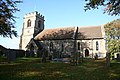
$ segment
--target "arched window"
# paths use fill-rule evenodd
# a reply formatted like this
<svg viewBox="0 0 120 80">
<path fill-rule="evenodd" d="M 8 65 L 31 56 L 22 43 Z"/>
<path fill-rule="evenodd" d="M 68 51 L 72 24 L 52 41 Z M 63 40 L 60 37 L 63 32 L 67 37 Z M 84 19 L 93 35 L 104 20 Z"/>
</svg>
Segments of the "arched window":
<svg viewBox="0 0 120 80">
<path fill-rule="evenodd" d="M 64 46 L 62 42 L 61 48 L 61 52 L 65 51 L 64 50 Z"/>
<path fill-rule="evenodd" d="M 85 57 L 89 56 L 89 50 L 87 49 L 85 49 Z"/>
<path fill-rule="evenodd" d="M 54 50 L 53 49 L 53 44 L 54 43 L 50 42 L 50 51 Z"/>
<path fill-rule="evenodd" d="M 41 21 L 39 19 L 38 24 L 39 29 L 41 26 Z"/>
<path fill-rule="evenodd" d="M 27 22 L 27 27 L 30 27 L 31 26 L 31 22 L 30 18 Z"/>
<path fill-rule="evenodd" d="M 96 42 L 96 49 L 98 52 L 99 48 L 99 44 L 97 40 Z"/>
<path fill-rule="evenodd" d="M 80 50 L 80 42 L 78 42 L 78 50 Z"/>
</svg>

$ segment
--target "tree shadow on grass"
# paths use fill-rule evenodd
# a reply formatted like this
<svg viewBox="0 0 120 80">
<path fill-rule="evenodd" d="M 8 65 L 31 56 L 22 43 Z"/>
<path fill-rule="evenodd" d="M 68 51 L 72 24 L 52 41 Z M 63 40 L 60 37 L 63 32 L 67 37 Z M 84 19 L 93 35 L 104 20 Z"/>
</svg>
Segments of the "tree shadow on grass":
<svg viewBox="0 0 120 80">
<path fill-rule="evenodd" d="M 99 60 L 88 59 L 84 60 L 84 62 L 76 66 L 71 66 L 70 64 L 62 63 L 56 62 L 58 63 L 41 63 L 37 61 L 29 62 L 30 61 L 23 63 L 13 63 L 2 65 L 0 65 L 0 80 L 119 80 L 120 72 L 119 70 L 120 64 L 116 63 L 112 63 L 110 68 L 105 67 L 105 60 Z"/>
</svg>

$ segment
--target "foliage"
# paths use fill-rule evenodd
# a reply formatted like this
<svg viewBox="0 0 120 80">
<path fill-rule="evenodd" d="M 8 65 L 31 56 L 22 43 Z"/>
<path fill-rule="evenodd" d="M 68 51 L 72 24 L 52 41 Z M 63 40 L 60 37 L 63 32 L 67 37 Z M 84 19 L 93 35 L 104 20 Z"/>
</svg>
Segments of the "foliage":
<svg viewBox="0 0 120 80">
<path fill-rule="evenodd" d="M 96 60 L 88 59 L 83 61 L 85 62 L 77 66 L 71 66 L 70 64 L 62 63 L 39 63 L 40 59 L 36 58 L 20 58 L 22 59 L 18 59 L 17 62 L 13 63 L 5 64 L 0 64 L 0 80 L 119 80 L 120 76 L 120 63 L 111 63 L 111 67 L 106 69 L 105 64 L 105 60 Z"/>
<path fill-rule="evenodd" d="M 116 19 L 118 20 L 115 20 L 111 22 L 106 24 L 105 26 L 105 30 L 107 42 L 109 52 L 114 53 L 119 52 L 120 48 L 120 19 Z"/>
<path fill-rule="evenodd" d="M 16 38 L 17 36 L 17 31 L 14 30 L 15 26 L 14 25 L 16 16 L 15 18 L 14 14 L 16 11 L 20 11 L 19 10 L 17 7 L 17 3 L 21 3 L 21 1 L 11 0 L 0 0 L 0 35 L 4 37 L 8 37 L 12 38 L 12 36 L 13 34 Z"/>
<path fill-rule="evenodd" d="M 103 6 L 105 7 L 104 12 L 105 13 L 107 13 L 111 15 L 119 15 L 120 13 L 120 0 L 84 0 L 87 2 L 85 6 L 85 10 L 97 9 L 96 8 L 98 9 L 98 7 Z"/>
</svg>

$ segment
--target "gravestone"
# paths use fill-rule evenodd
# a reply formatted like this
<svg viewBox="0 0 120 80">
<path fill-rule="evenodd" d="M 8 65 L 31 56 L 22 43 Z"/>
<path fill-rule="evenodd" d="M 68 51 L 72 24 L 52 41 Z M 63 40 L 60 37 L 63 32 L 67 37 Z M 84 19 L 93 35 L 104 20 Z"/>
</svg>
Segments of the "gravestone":
<svg viewBox="0 0 120 80">
<path fill-rule="evenodd" d="M 8 50 L 7 52 L 7 56 L 8 62 L 13 61 L 16 59 L 16 52 L 11 50 Z"/>
</svg>

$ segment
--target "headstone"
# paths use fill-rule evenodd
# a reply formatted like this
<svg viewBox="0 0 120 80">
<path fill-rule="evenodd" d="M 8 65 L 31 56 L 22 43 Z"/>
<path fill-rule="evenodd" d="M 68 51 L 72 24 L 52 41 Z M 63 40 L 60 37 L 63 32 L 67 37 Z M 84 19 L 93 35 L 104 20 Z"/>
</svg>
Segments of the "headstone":
<svg viewBox="0 0 120 80">
<path fill-rule="evenodd" d="M 16 59 L 16 52 L 11 50 L 8 50 L 7 52 L 7 56 L 8 62 L 13 61 Z"/>
</svg>

